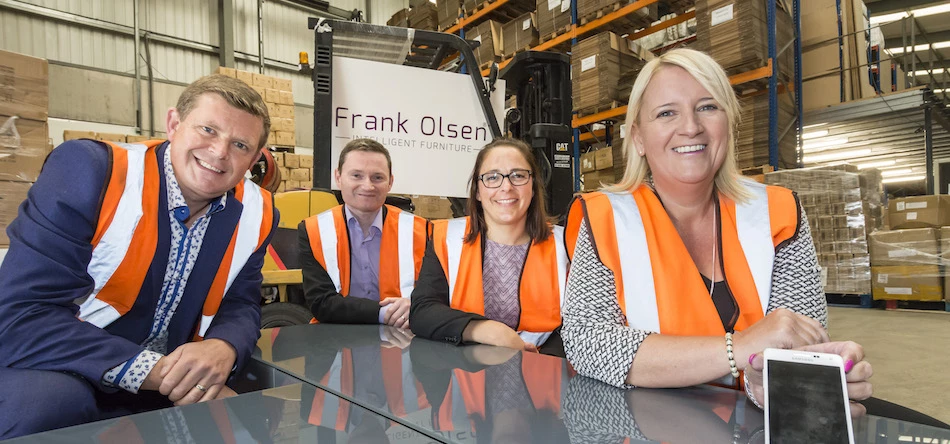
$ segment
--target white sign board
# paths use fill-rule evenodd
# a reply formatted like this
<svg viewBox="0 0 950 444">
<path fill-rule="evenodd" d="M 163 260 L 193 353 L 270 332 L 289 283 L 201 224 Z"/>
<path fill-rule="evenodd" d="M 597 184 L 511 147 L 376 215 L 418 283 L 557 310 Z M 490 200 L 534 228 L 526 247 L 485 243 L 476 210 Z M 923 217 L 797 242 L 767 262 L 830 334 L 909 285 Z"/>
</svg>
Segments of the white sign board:
<svg viewBox="0 0 950 444">
<path fill-rule="evenodd" d="M 339 155 L 346 143 L 355 138 L 370 138 L 379 142 L 389 150 L 392 158 L 394 182 L 392 193 L 457 197 L 467 197 L 467 185 L 478 151 L 492 139 L 491 131 L 470 76 L 427 69 L 349 58 L 333 57 L 333 94 L 331 127 L 332 134 L 331 171 L 336 169 Z M 499 125 L 503 127 L 505 82 L 499 79 L 491 100 Z M 337 188 L 335 181 L 331 179 L 332 187 Z"/>
</svg>

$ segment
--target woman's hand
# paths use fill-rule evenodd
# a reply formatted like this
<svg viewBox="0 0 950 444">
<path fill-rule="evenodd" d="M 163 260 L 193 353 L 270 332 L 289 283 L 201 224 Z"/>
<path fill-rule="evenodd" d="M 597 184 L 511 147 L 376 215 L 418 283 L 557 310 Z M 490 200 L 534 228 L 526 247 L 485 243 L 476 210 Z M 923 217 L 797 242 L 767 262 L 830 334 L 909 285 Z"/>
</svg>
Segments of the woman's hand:
<svg viewBox="0 0 950 444">
<path fill-rule="evenodd" d="M 754 353 L 760 353 L 767 348 L 792 349 L 817 344 L 829 342 L 830 339 L 826 331 L 819 322 L 809 317 L 782 308 L 774 311 L 748 328 L 733 335 L 734 339 L 735 360 L 739 369 L 743 370 L 747 365 L 750 356 Z"/>
<path fill-rule="evenodd" d="M 874 374 L 870 362 L 864 361 L 864 350 L 859 344 L 849 341 L 842 342 L 829 342 L 796 348 L 796 350 L 835 354 L 841 356 L 845 363 L 844 368 L 846 376 L 848 395 L 851 401 L 850 408 L 852 416 L 860 416 L 866 413 L 865 407 L 857 402 L 869 398 L 872 394 L 872 385 L 868 380 Z M 745 372 L 749 385 L 748 390 L 752 396 L 759 404 L 763 404 L 765 399 L 763 381 L 764 356 L 760 353 L 752 355 Z"/>
</svg>

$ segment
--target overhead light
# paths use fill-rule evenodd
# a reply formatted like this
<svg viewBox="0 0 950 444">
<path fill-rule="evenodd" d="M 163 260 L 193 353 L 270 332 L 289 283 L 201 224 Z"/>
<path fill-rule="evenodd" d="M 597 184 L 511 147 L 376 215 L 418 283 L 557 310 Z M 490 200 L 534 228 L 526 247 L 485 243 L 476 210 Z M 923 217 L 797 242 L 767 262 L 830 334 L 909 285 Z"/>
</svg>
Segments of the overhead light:
<svg viewBox="0 0 950 444">
<path fill-rule="evenodd" d="M 909 16 L 906 12 L 898 12 L 896 13 L 888 14 L 884 15 L 876 16 L 870 18 L 870 24 L 873 25 L 890 22 L 903 19 Z"/>
<path fill-rule="evenodd" d="M 948 91 L 948 89 L 936 89 L 932 91 L 934 92 L 932 93 L 938 94 L 943 93 Z"/>
<path fill-rule="evenodd" d="M 862 148 L 864 149 L 845 150 L 819 154 L 812 154 L 804 156 L 803 161 L 805 163 L 816 163 L 866 156 L 870 155 L 872 151 L 870 148 Z"/>
<path fill-rule="evenodd" d="M 950 48 L 950 41 L 944 41 L 942 42 L 934 43 L 933 45 L 927 44 L 923 44 L 914 46 L 913 49 L 914 52 L 921 52 L 926 51 L 932 46 L 934 50 L 939 49 Z M 891 53 L 894 54 L 902 54 L 906 51 L 911 51 L 911 47 L 900 47 L 890 48 L 886 49 Z"/>
<path fill-rule="evenodd" d="M 925 76 L 929 74 L 930 74 L 931 70 L 919 70 L 911 73 L 910 74 L 914 76 Z M 946 72 L 946 68 L 936 68 L 932 70 L 933 74 L 936 75 Z"/>
<path fill-rule="evenodd" d="M 918 181 L 925 180 L 925 175 L 915 175 L 911 176 L 907 176 L 887 178 L 882 180 L 882 183 L 896 183 L 903 182 Z"/>
<path fill-rule="evenodd" d="M 802 129 L 805 130 L 822 126 L 827 125 L 827 123 L 818 123 L 816 124 L 804 125 Z"/>
<path fill-rule="evenodd" d="M 803 134 L 802 139 L 805 140 L 826 136 L 829 132 L 826 130 L 817 130 L 819 131 L 815 131 Z"/>
<path fill-rule="evenodd" d="M 858 164 L 857 167 L 859 169 L 876 168 L 880 167 L 889 166 L 896 164 L 896 160 L 892 159 L 887 160 L 876 161 Z"/>
<path fill-rule="evenodd" d="M 809 151 L 813 152 L 835 147 L 849 143 L 849 138 L 835 138 L 833 139 L 829 139 L 815 140 L 803 143 L 802 147 L 803 151 Z"/>
<path fill-rule="evenodd" d="M 901 169 L 886 170 L 881 172 L 882 177 L 903 176 L 913 173 L 913 169 L 909 168 L 899 168 Z"/>
<path fill-rule="evenodd" d="M 916 17 L 921 17 L 949 12 L 950 12 L 950 4 L 946 4 L 912 10 L 910 13 Z M 875 25 L 875 24 L 884 23 L 900 20 L 909 16 L 908 12 L 899 12 L 895 13 L 872 17 L 870 19 L 870 24 Z"/>
</svg>

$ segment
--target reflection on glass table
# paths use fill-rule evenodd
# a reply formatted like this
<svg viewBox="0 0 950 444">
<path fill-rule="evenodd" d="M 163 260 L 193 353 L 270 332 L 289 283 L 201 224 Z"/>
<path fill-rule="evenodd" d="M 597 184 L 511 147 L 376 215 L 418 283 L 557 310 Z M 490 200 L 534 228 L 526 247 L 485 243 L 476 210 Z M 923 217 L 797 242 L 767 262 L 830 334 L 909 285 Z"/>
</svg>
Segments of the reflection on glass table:
<svg viewBox="0 0 950 444">
<path fill-rule="evenodd" d="M 37 443 L 191 443 L 206 444 L 301 442 L 328 443 L 375 443 L 388 442 L 411 443 L 429 443 L 433 441 L 414 431 L 398 425 L 381 416 L 361 408 L 307 384 L 299 383 L 241 395 L 228 399 L 165 409 L 56 430 L 7 441 L 12 444 Z"/>
<path fill-rule="evenodd" d="M 564 359 L 487 345 L 456 346 L 412 337 L 409 332 L 384 326 L 319 324 L 264 330 L 254 359 L 317 386 L 402 425 L 441 441 L 475 443 L 640 442 L 705 443 L 764 442 L 763 414 L 741 392 L 710 386 L 668 390 L 650 389 L 621 390 L 575 374 Z M 896 443 L 928 438 L 940 440 L 950 439 L 950 431 L 878 417 L 865 417 L 854 421 L 856 443 Z M 324 412 L 324 422 L 331 420 Z"/>
</svg>

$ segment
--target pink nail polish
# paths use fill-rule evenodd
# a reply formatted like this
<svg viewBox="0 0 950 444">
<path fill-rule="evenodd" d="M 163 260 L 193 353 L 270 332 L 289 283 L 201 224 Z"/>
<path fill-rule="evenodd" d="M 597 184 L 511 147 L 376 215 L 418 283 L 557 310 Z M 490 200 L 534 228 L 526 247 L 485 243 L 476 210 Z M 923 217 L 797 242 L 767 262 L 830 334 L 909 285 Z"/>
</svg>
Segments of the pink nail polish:
<svg viewBox="0 0 950 444">
<path fill-rule="evenodd" d="M 754 354 L 751 354 L 748 361 L 751 366 L 755 358 L 757 354 L 753 353 Z"/>
<path fill-rule="evenodd" d="M 847 373 L 851 371 L 854 365 L 854 364 L 853 360 L 849 359 L 850 360 L 846 361 L 844 368 L 845 372 Z"/>
</svg>

